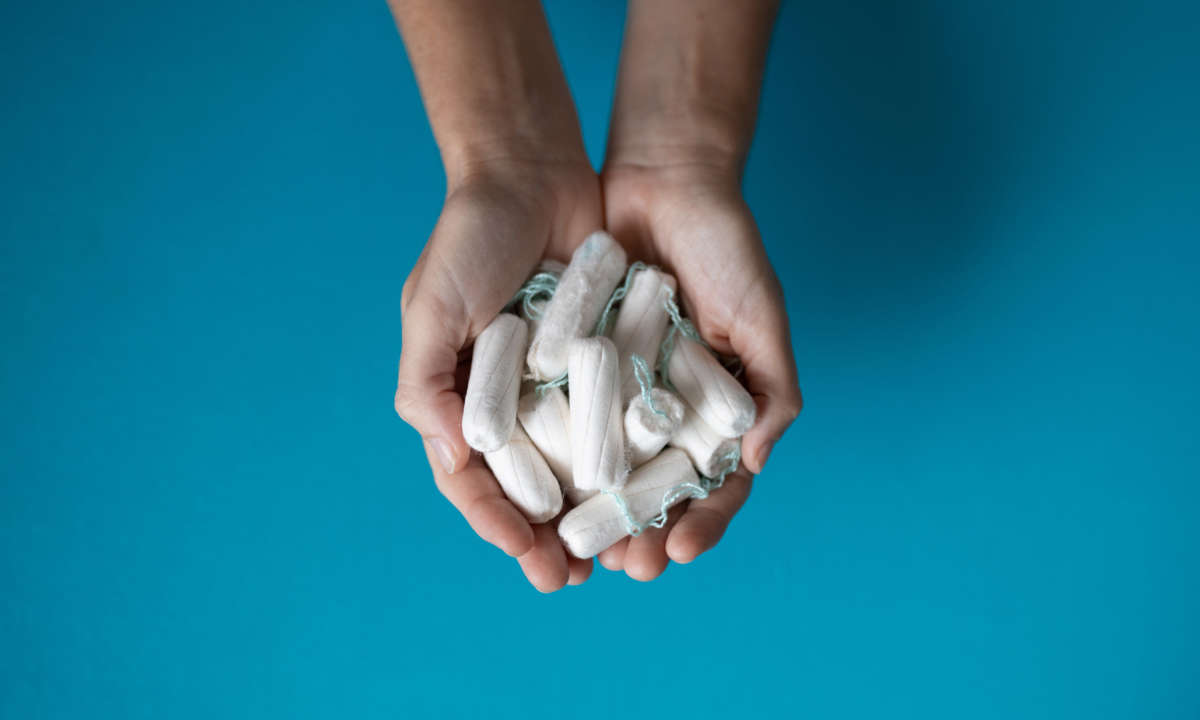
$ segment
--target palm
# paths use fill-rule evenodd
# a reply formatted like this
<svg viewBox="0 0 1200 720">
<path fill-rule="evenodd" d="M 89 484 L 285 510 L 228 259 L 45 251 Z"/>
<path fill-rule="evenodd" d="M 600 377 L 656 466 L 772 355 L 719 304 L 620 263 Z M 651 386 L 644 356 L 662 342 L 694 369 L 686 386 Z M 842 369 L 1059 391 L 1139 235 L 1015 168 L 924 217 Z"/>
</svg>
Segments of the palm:
<svg viewBox="0 0 1200 720">
<path fill-rule="evenodd" d="M 516 168 L 468 182 L 449 195 L 433 235 L 406 282 L 403 294 L 404 310 L 412 297 L 428 298 L 438 303 L 438 316 L 454 332 L 460 348 L 467 345 L 506 304 L 543 256 L 566 257 L 585 235 L 599 225 L 599 193 L 594 175 L 590 171 L 563 173 L 548 176 L 542 171 Z"/>
</svg>

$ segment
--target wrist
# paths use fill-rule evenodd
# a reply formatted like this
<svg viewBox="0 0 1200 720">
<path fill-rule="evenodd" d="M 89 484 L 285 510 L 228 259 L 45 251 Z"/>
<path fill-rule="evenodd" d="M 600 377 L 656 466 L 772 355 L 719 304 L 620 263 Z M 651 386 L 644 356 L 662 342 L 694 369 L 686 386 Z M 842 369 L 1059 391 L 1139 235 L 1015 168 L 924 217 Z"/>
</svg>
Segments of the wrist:
<svg viewBox="0 0 1200 720">
<path fill-rule="evenodd" d="M 460 182 L 478 166 L 500 160 L 531 162 L 572 162 L 586 157 L 570 92 L 563 75 L 541 5 L 535 0 L 513 0 L 499 4 L 490 0 L 390 0 L 451 185 Z"/>
<path fill-rule="evenodd" d="M 476 129 L 468 129 L 438 138 L 448 189 L 453 190 L 473 178 L 501 171 L 522 170 L 527 172 L 549 174 L 583 169 L 593 172 L 578 132 L 564 132 L 518 124 L 501 127 L 501 123 L 487 123 Z"/>
<path fill-rule="evenodd" d="M 727 117 L 719 109 L 705 108 L 702 104 L 684 102 L 669 108 L 663 107 L 642 111 L 614 111 L 605 163 L 606 167 L 630 166 L 707 168 L 740 176 L 749 148 L 751 133 L 740 128 L 736 119 Z"/>
<path fill-rule="evenodd" d="M 752 140 L 765 55 L 775 10 L 775 2 L 730 3 L 726 0 L 632 0 L 629 5 L 609 140 L 608 164 L 707 165 L 740 171 Z"/>
</svg>

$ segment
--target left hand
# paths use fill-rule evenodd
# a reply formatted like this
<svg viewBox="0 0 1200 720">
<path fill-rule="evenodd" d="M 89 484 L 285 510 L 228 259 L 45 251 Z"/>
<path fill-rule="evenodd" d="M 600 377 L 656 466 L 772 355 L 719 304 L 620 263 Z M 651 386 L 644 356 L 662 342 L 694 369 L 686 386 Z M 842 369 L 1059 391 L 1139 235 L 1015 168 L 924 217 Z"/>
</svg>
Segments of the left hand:
<svg viewBox="0 0 1200 720">
<path fill-rule="evenodd" d="M 607 167 L 602 176 L 607 227 L 635 259 L 655 264 L 676 276 L 682 308 L 707 343 L 719 353 L 739 356 L 745 368 L 745 381 L 757 405 L 757 421 L 742 439 L 742 463 L 708 499 L 691 501 L 672 510 L 663 529 L 651 528 L 637 537 L 623 539 L 599 555 L 599 562 L 610 570 L 623 570 L 632 578 L 646 582 L 659 576 L 671 561 L 686 564 L 715 545 L 750 493 L 753 475 L 762 471 L 772 447 L 800 412 L 802 403 L 781 286 L 767 257 L 756 224 L 740 193 L 738 172 L 727 164 L 688 161 L 658 164 L 624 163 Z"/>
</svg>

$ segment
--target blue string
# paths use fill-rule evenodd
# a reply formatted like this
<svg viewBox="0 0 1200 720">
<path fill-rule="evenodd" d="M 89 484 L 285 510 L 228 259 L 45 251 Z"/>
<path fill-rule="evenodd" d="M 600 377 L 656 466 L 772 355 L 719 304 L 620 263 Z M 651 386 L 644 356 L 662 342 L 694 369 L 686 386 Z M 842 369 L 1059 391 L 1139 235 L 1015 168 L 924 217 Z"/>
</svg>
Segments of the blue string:
<svg viewBox="0 0 1200 720">
<path fill-rule="evenodd" d="M 664 306 L 670 318 L 673 327 L 678 329 L 690 338 L 699 342 L 704 343 L 698 332 L 692 323 L 683 316 L 675 300 L 675 291 L 668 287 L 666 296 L 664 299 Z"/>
<path fill-rule="evenodd" d="M 541 317 L 542 311 L 534 302 L 540 299 L 547 300 L 552 297 L 557 288 L 558 276 L 549 272 L 538 272 L 529 278 L 521 287 L 505 307 L 506 309 L 520 304 L 526 316 L 535 319 Z"/>
<path fill-rule="evenodd" d="M 667 413 L 656 406 L 653 400 L 651 391 L 654 385 L 654 376 L 647 363 L 640 355 L 633 353 L 631 359 L 634 370 L 635 377 L 639 385 L 642 399 L 650 410 L 661 417 L 668 417 Z"/>
<path fill-rule="evenodd" d="M 675 299 L 675 292 L 669 288 L 664 301 L 664 306 L 670 318 L 670 327 L 660 347 L 659 371 L 664 387 L 672 391 L 676 390 L 669 378 L 669 364 L 676 342 L 676 333 L 680 333 L 708 348 L 708 346 L 700 336 L 694 325 L 690 321 L 683 317 Z"/>
<path fill-rule="evenodd" d="M 736 469 L 740 461 L 740 445 L 719 458 L 723 465 L 716 477 L 701 476 L 698 483 L 688 482 L 680 483 L 669 489 L 662 499 L 659 512 L 655 517 L 644 523 L 640 523 L 634 518 L 622 493 L 618 490 L 604 490 L 600 492 L 613 498 L 622 514 L 627 532 L 630 536 L 636 537 L 650 527 L 661 528 L 665 525 L 669 509 L 675 504 L 685 499 L 705 500 L 713 492 L 723 486 L 726 477 Z"/>
<path fill-rule="evenodd" d="M 521 306 L 526 317 L 533 319 L 540 318 L 543 310 L 535 303 L 539 300 L 549 300 L 556 293 L 559 278 L 557 274 L 551 272 L 543 271 L 534 274 L 525 282 L 505 307 L 505 310 L 517 305 Z M 567 382 L 567 375 L 565 371 L 561 376 L 536 386 L 535 390 L 540 398 L 551 388 L 564 386 Z"/>
<path fill-rule="evenodd" d="M 535 391 L 540 399 L 552 388 L 565 386 L 568 382 L 568 372 L 563 372 L 560 376 L 535 386 Z"/>
</svg>

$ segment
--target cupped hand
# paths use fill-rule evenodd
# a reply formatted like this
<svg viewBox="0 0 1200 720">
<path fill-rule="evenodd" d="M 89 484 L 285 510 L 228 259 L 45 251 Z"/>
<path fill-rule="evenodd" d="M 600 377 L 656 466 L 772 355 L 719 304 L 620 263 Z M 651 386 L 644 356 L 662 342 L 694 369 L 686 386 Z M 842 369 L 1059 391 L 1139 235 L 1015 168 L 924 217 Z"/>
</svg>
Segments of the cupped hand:
<svg viewBox="0 0 1200 720">
<path fill-rule="evenodd" d="M 472 167 L 452 184 L 432 235 L 404 284 L 402 296 L 402 347 L 395 400 L 396 413 L 420 433 L 437 486 L 479 536 L 517 559 L 528 580 L 543 593 L 583 582 L 591 572 L 592 562 L 569 557 L 561 545 L 552 523 L 532 526 L 506 497 L 480 455 L 472 453 L 461 432 L 468 349 L 477 336 L 507 303 L 542 258 L 551 257 L 565 260 L 586 235 L 602 225 L 598 177 L 585 160 L 578 163 L 493 160 Z"/>
<path fill-rule="evenodd" d="M 750 493 L 753 474 L 761 473 L 773 445 L 801 411 L 802 403 L 781 286 L 766 254 L 756 224 L 740 193 L 738 172 L 729 165 L 687 161 L 657 164 L 624 163 L 607 166 L 602 177 L 607 229 L 629 250 L 630 258 L 656 264 L 675 275 L 684 312 L 710 346 L 721 353 L 739 356 L 745 368 L 744 380 L 757 405 L 757 421 L 742 439 L 742 465 L 726 478 L 724 486 L 707 497 L 673 509 L 664 526 L 621 541 L 599 555 L 600 562 L 610 570 L 624 569 L 629 576 L 644 581 L 660 576 L 670 561 L 686 564 L 715 545 Z"/>
</svg>

